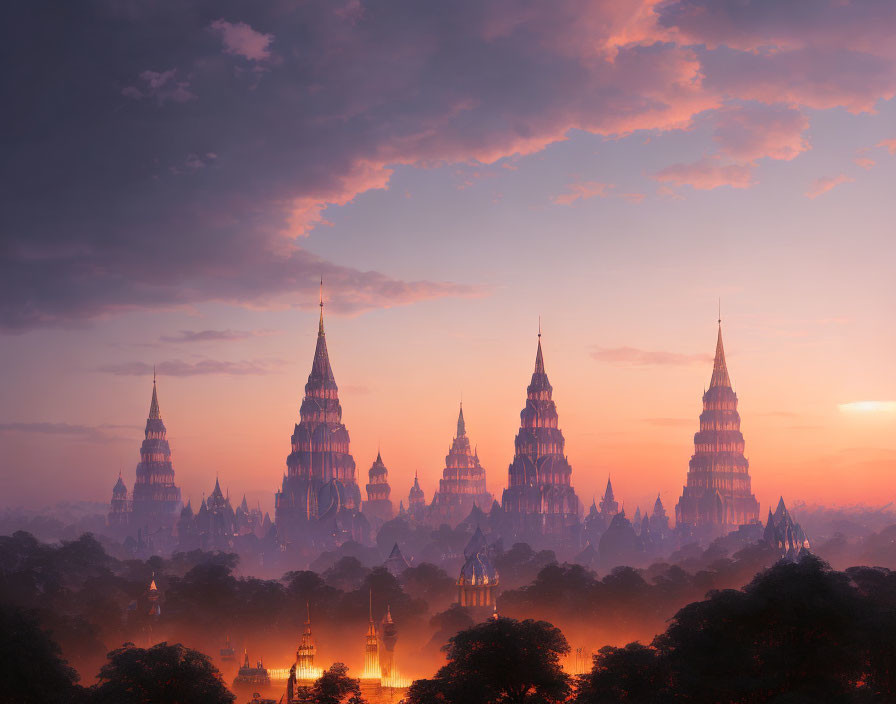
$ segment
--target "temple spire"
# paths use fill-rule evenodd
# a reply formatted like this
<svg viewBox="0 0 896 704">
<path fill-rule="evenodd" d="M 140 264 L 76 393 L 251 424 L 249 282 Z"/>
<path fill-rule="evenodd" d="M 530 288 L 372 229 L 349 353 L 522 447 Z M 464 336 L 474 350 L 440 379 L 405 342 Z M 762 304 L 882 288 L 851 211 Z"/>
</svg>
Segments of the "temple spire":
<svg viewBox="0 0 896 704">
<path fill-rule="evenodd" d="M 323 337 L 325 335 L 324 331 L 323 316 L 323 310 L 324 306 L 322 288 L 323 284 L 321 276 L 320 282 L 319 301 L 320 312 L 319 329 L 319 337 Z"/>
<path fill-rule="evenodd" d="M 465 422 L 463 414 L 462 403 L 461 401 L 457 425 L 457 437 L 462 437 L 466 434 L 465 427 Z"/>
<path fill-rule="evenodd" d="M 721 328 L 721 322 L 719 319 L 718 335 L 713 368 L 713 372 L 710 384 L 710 388 L 719 387 L 730 387 L 731 385 L 726 363 L 723 344 Z"/>
<path fill-rule="evenodd" d="M 311 373 L 309 381 L 313 378 L 333 382 L 335 381 L 329 359 L 325 335 L 323 317 L 323 311 L 324 305 L 322 291 L 322 280 L 321 278 L 319 302 L 320 310 L 320 315 L 318 336 Z"/>
<path fill-rule="evenodd" d="M 541 341 L 542 332 L 541 331 L 541 318 L 539 315 L 538 332 L 538 341 L 534 374 L 543 374 L 545 373 Z"/>
<path fill-rule="evenodd" d="M 157 398 L 156 379 L 156 373 L 154 367 L 153 384 L 153 388 L 148 419 L 153 420 L 160 420 L 161 418 L 159 403 Z"/>
</svg>

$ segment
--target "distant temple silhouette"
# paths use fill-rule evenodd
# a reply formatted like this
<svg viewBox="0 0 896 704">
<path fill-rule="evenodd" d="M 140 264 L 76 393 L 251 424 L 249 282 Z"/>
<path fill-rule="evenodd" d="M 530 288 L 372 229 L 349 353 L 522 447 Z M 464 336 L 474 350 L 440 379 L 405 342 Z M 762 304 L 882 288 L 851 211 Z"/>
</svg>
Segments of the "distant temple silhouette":
<svg viewBox="0 0 896 704">
<path fill-rule="evenodd" d="M 502 506 L 511 529 L 521 535 L 539 535 L 564 536 L 579 524 L 580 502 L 570 482 L 572 469 L 564 453 L 564 438 L 558 426 L 558 415 L 555 403 L 552 399 L 552 388 L 545 370 L 539 325 L 538 341 L 534 371 L 528 388 L 525 408 L 521 412 L 521 426 L 515 441 L 515 455 L 508 472 L 508 488 L 503 491 Z"/>
<path fill-rule="evenodd" d="M 457 424 L 457 431 L 447 454 L 442 478 L 439 482 L 439 489 L 434 495 L 429 511 L 428 521 L 436 526 L 444 523 L 455 526 L 469 515 L 475 505 L 483 511 L 489 510 L 495 498 L 486 490 L 486 473 L 479 460 L 477 452 L 472 447 L 466 432 L 466 426 L 461 403 Z"/>
<path fill-rule="evenodd" d="M 384 463 L 380 451 L 377 456 L 368 473 L 370 482 L 366 485 L 367 499 L 362 505 L 362 511 L 374 527 L 392 519 L 394 514 L 393 505 L 390 498 L 391 490 L 388 480 L 388 470 Z"/>
<path fill-rule="evenodd" d="M 698 532 L 719 533 L 759 521 L 759 505 L 752 493 L 748 462 L 744 455 L 744 439 L 740 429 L 740 417 L 737 410 L 737 396 L 732 388 L 726 363 L 720 321 L 712 375 L 709 387 L 703 395 L 703 411 L 700 417 L 700 430 L 694 435 L 695 451 L 690 461 L 687 482 L 676 508 L 676 523 L 692 526 Z"/>
<path fill-rule="evenodd" d="M 166 428 L 162 420 L 157 391 L 156 377 L 154 372 L 151 402 L 145 428 L 144 438 L 140 450 L 140 460 L 136 468 L 136 478 L 130 502 L 127 495 L 127 489 L 120 474 L 113 489 L 108 524 L 122 530 L 128 527 L 148 533 L 171 528 L 181 504 L 181 493 L 174 481 L 174 472 L 169 444 L 166 435 Z"/>
</svg>

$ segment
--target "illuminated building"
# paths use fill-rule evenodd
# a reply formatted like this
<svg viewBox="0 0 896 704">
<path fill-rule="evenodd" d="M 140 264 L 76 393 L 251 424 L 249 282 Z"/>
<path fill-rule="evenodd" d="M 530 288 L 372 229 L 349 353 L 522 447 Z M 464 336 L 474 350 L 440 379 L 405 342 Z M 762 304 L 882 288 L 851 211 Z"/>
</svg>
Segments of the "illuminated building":
<svg viewBox="0 0 896 704">
<path fill-rule="evenodd" d="M 473 449 L 467 436 L 462 404 L 458 416 L 456 434 L 448 451 L 442 477 L 429 509 L 428 520 L 435 525 L 448 524 L 454 527 L 470 514 L 475 506 L 484 511 L 490 508 L 494 500 L 493 496 L 486 490 L 486 477 L 485 470 L 480 463 L 477 452 Z"/>
<path fill-rule="evenodd" d="M 744 455 L 744 439 L 740 429 L 740 417 L 737 410 L 737 396 L 732 388 L 726 363 L 719 320 L 718 336 L 710 385 L 703 395 L 703 411 L 700 417 L 700 430 L 694 435 L 695 451 L 690 461 L 686 484 L 676 508 L 676 522 L 709 534 L 725 533 L 740 526 L 758 522 L 759 505 L 752 493 L 748 462 Z"/>
<path fill-rule="evenodd" d="M 508 472 L 508 488 L 504 490 L 502 501 L 503 509 L 512 530 L 518 535 L 543 535 L 564 536 L 578 524 L 580 503 L 570 481 L 572 469 L 564 453 L 564 438 L 558 426 L 558 415 L 555 403 L 552 399 L 552 387 L 546 374 L 539 329 L 535 368 L 528 388 L 525 408 L 521 412 L 521 426 L 515 441 L 515 455 Z"/>
<path fill-rule="evenodd" d="M 361 679 L 366 680 L 379 680 L 382 676 L 379 661 L 379 649 L 377 633 L 372 611 L 372 591 L 370 597 L 369 623 L 365 641 L 365 664 Z"/>
</svg>

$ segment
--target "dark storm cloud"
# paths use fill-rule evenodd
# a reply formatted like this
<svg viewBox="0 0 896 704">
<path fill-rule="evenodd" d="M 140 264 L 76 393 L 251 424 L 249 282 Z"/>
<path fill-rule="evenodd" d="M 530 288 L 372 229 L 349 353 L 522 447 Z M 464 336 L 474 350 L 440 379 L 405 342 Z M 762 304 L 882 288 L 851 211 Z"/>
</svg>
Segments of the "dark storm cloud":
<svg viewBox="0 0 896 704">
<path fill-rule="evenodd" d="M 321 221 L 326 205 L 347 203 L 358 193 L 387 186 L 393 165 L 495 160 L 509 154 L 535 152 L 575 128 L 612 135 L 687 127 L 694 115 L 742 98 L 769 103 L 864 109 L 893 91 L 892 58 L 875 38 L 873 3 L 853 3 L 854 36 L 837 43 L 835 25 L 845 12 L 828 3 L 822 19 L 805 24 L 775 15 L 777 3 L 755 3 L 769 19 L 744 36 L 733 36 L 729 16 L 739 4 L 730 1 L 711 13 L 698 2 L 663 2 L 659 24 L 652 0 L 625 2 L 570 0 L 522 4 L 508 0 L 423 3 L 412 0 L 236 3 L 218 0 L 186 0 L 175 3 L 88 0 L 73 3 L 9 2 L 2 7 L 0 86 L 3 158 L 0 162 L 0 328 L 9 331 L 70 324 L 117 312 L 192 304 L 212 300 L 259 306 L 313 298 L 318 276 L 324 275 L 335 311 L 351 312 L 444 296 L 478 295 L 480 288 L 450 282 L 406 281 L 325 261 L 303 249 L 296 240 Z M 756 53 L 756 42 L 768 45 L 765 26 L 784 25 L 780 51 Z"/>
</svg>

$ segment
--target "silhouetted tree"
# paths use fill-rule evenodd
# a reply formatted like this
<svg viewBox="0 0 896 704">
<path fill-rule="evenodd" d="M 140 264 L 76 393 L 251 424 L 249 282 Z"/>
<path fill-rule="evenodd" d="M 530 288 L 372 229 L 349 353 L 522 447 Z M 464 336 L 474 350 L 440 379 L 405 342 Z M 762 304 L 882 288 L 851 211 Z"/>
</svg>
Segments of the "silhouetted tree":
<svg viewBox="0 0 896 704">
<path fill-rule="evenodd" d="M 60 648 L 47 632 L 42 629 L 34 615 L 7 605 L 0 605 L 0 701 L 24 704 L 51 702 L 65 703 L 83 701 L 83 689 L 76 685 L 78 674 L 60 657 Z"/>
<path fill-rule="evenodd" d="M 408 697 L 410 704 L 431 704 L 442 700 L 447 704 L 511 704 L 563 702 L 570 694 L 570 679 L 561 668 L 559 658 L 569 652 L 567 641 L 557 628 L 547 622 L 502 618 L 482 623 L 459 633 L 451 639 L 447 647 L 448 663 L 440 669 L 433 679 L 414 682 Z"/>
<path fill-rule="evenodd" d="M 311 697 L 310 702 L 314 704 L 363 704 L 364 700 L 361 697 L 359 680 L 348 677 L 348 668 L 342 663 L 334 663 L 315 683 L 311 689 Z"/>
<path fill-rule="evenodd" d="M 667 700 L 666 680 L 662 662 L 656 650 L 638 643 L 631 643 L 623 648 L 603 647 L 595 658 L 593 671 L 578 678 L 577 694 L 575 704 L 658 704 Z"/>
<path fill-rule="evenodd" d="M 189 702 L 201 702 L 205 704 L 229 704 L 235 700 L 235 696 L 227 690 L 218 671 L 211 662 L 208 656 L 179 644 L 160 643 L 148 649 L 138 648 L 128 642 L 122 647 L 109 653 L 107 664 L 100 670 L 92 701 L 96 704 L 182 704 Z"/>
</svg>

